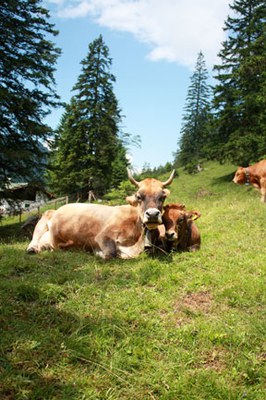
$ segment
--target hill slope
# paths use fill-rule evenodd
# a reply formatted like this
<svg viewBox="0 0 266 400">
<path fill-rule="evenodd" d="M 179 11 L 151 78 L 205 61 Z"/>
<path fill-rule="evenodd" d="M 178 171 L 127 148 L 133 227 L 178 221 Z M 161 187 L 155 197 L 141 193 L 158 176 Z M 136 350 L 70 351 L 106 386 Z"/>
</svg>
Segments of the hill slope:
<svg viewBox="0 0 266 400">
<path fill-rule="evenodd" d="M 171 186 L 171 194 L 168 201 L 185 203 L 187 208 L 201 211 L 202 216 L 197 222 L 202 235 L 202 247 L 199 252 L 160 256 L 152 258 L 145 254 L 136 259 L 104 261 L 82 252 L 45 252 L 36 256 L 25 255 L 26 241 L 0 245 L 1 326 L 1 367 L 2 379 L 0 387 L 1 399 L 81 400 L 85 399 L 134 400 L 159 399 L 165 400 L 264 399 L 265 367 L 265 269 L 266 264 L 265 237 L 266 205 L 260 203 L 258 194 L 252 189 L 234 185 L 231 181 L 235 167 L 208 163 L 200 174 L 192 176 L 180 173 Z"/>
</svg>

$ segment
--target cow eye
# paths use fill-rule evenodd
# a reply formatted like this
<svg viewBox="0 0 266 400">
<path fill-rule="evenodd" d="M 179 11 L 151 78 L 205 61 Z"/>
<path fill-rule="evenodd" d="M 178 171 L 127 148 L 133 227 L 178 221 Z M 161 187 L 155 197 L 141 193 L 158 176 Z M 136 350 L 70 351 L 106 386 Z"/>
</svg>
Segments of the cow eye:
<svg viewBox="0 0 266 400">
<path fill-rule="evenodd" d="M 159 201 L 164 201 L 167 196 L 164 194 L 163 194 L 159 197 Z"/>
<path fill-rule="evenodd" d="M 136 198 L 139 202 L 140 201 L 142 200 L 142 196 L 140 194 L 136 194 Z"/>
</svg>

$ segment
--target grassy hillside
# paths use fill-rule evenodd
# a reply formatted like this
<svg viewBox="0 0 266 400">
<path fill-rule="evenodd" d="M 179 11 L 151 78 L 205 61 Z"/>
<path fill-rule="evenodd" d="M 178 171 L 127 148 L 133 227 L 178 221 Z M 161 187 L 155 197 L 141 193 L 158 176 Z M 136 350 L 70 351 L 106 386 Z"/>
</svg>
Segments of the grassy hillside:
<svg viewBox="0 0 266 400">
<path fill-rule="evenodd" d="M 31 257 L 24 252 L 28 241 L 13 239 L 0 246 L 1 333 L 0 338 L 0 399 L 21 400 L 85 400 L 89 399 L 110 400 L 238 400 L 242 399 L 259 400 L 265 399 L 265 271 L 266 267 L 265 232 L 266 204 L 260 203 L 259 194 L 252 189 L 235 185 L 231 181 L 235 167 L 208 163 L 202 173 L 191 177 L 181 172 L 171 187 L 169 202 L 184 202 L 188 209 L 201 210 L 202 216 L 197 222 L 202 235 L 202 247 L 199 252 L 153 257 L 143 254 L 138 259 L 105 261 L 81 252 L 46 252 Z"/>
</svg>

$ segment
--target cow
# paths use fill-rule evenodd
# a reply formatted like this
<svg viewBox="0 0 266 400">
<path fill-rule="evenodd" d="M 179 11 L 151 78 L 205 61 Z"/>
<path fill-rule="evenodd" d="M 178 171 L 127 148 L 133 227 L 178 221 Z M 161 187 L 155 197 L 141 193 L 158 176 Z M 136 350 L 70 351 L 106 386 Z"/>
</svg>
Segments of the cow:
<svg viewBox="0 0 266 400">
<path fill-rule="evenodd" d="M 245 168 L 240 166 L 235 173 L 233 180 L 234 183 L 242 185 L 244 184 L 248 185 L 252 185 L 256 189 L 260 190 L 261 196 L 261 202 L 266 203 L 266 161 L 265 159 L 255 164 Z"/>
<path fill-rule="evenodd" d="M 197 219 L 202 215 L 197 211 L 186 211 L 185 204 L 172 203 L 165 206 L 164 205 L 163 222 L 165 229 L 165 235 L 163 239 L 164 246 L 167 251 L 175 250 L 176 251 L 195 251 L 200 249 L 201 241 L 201 237 L 198 228 L 194 222 Z"/>
<path fill-rule="evenodd" d="M 139 182 L 135 180 L 128 169 L 128 175 L 129 179 L 138 189 L 137 193 L 126 198 L 128 205 L 114 206 L 95 204 L 74 203 L 65 205 L 56 210 L 50 210 L 44 213 L 35 228 L 32 240 L 27 249 L 27 253 L 37 253 L 45 249 L 58 249 L 78 248 L 95 253 L 104 259 L 109 259 L 114 257 L 127 258 L 131 258 L 137 256 L 144 248 L 145 233 L 144 226 L 148 229 L 155 229 L 157 225 L 162 223 L 162 209 L 164 201 L 170 190 L 164 188 L 170 185 L 174 177 L 174 170 L 166 181 L 162 182 L 153 178 L 147 178 Z"/>
</svg>

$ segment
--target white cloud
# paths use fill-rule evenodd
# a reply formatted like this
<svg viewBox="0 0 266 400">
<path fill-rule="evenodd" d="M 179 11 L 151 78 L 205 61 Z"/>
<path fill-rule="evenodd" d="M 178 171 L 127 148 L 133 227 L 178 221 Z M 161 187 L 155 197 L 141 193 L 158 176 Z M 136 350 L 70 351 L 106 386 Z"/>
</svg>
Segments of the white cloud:
<svg viewBox="0 0 266 400">
<path fill-rule="evenodd" d="M 149 44 L 150 50 L 148 56 L 152 61 L 165 60 L 194 68 L 196 56 L 202 49 L 208 66 L 212 66 L 217 60 L 217 54 L 221 47 L 221 42 L 225 39 L 225 34 L 222 29 L 229 10 L 228 5 L 230 0 L 104 0 L 49 0 L 58 3 L 58 16 L 64 18 L 73 18 L 90 16 L 100 25 L 114 30 L 132 33 L 139 41 Z"/>
<path fill-rule="evenodd" d="M 46 0 L 50 3 L 55 4 L 58 6 L 63 6 L 63 5 L 65 1 L 66 0 Z"/>
</svg>

